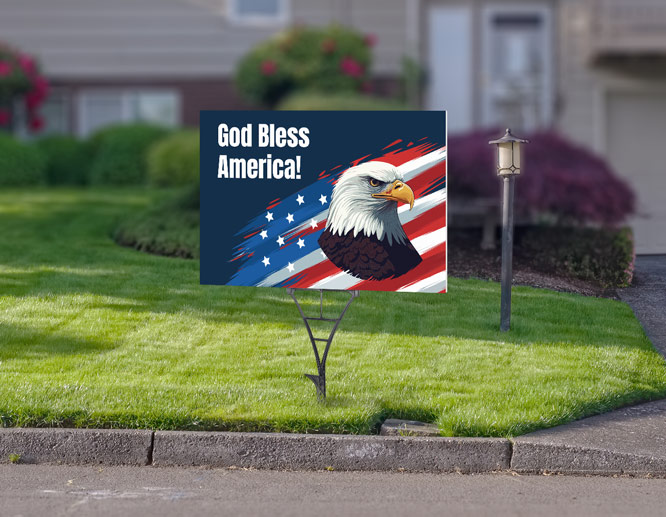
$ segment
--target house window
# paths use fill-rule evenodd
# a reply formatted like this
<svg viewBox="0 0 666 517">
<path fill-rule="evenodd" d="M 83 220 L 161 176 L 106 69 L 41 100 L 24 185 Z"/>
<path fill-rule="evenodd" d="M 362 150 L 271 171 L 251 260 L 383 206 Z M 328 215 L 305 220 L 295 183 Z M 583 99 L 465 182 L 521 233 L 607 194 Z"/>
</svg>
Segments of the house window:
<svg viewBox="0 0 666 517">
<path fill-rule="evenodd" d="M 78 108 L 78 134 L 84 137 L 104 126 L 117 123 L 144 122 L 173 127 L 179 124 L 180 120 L 179 114 L 180 100 L 178 93 L 173 91 L 165 90 L 91 90 L 80 93 Z"/>
<path fill-rule="evenodd" d="M 229 4 L 229 17 L 232 22 L 242 24 L 256 24 L 260 25 L 267 24 L 283 24 L 287 22 L 289 17 L 289 0 L 228 0 Z"/>
<path fill-rule="evenodd" d="M 486 9 L 484 19 L 484 48 L 482 116 L 484 125 L 521 128 L 527 130 L 549 125 L 552 119 L 553 107 L 553 87 L 552 68 L 555 59 L 551 42 L 550 11 L 546 7 L 530 6 L 512 8 L 495 6 Z"/>
</svg>

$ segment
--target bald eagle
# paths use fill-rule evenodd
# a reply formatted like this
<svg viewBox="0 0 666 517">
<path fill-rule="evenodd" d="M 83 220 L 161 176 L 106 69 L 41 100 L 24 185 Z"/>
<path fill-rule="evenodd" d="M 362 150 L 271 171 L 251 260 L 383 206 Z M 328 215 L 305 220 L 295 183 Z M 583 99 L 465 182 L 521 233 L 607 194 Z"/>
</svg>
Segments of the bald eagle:
<svg viewBox="0 0 666 517">
<path fill-rule="evenodd" d="M 396 167 L 384 162 L 367 162 L 349 169 L 340 177 L 333 191 L 325 230 L 317 241 L 329 260 L 345 272 L 364 280 L 382 280 L 403 275 L 419 264 L 422 258 L 409 240 L 400 223 L 397 211 L 398 203 L 406 203 L 413 207 L 414 197 L 412 189 L 403 181 L 403 177 Z"/>
</svg>

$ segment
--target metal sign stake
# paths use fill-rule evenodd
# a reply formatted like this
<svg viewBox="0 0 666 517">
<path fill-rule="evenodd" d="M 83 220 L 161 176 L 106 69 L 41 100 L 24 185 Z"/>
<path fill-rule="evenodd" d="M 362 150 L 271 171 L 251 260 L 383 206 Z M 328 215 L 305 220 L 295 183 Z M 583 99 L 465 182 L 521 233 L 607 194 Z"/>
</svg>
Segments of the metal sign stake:
<svg viewBox="0 0 666 517">
<path fill-rule="evenodd" d="M 326 397 L 326 374 L 325 367 L 329 349 L 339 325 L 347 310 L 355 298 L 359 296 L 359 290 L 345 291 L 351 296 L 337 318 L 325 318 L 323 315 L 323 294 L 324 290 L 320 288 L 320 313 L 318 317 L 309 317 L 305 316 L 304 312 L 295 294 L 296 288 L 287 288 L 287 292 L 293 299 L 304 323 L 313 349 L 317 365 L 318 374 L 303 374 L 315 384 L 318 400 L 323 401 Z M 329 334 L 328 338 L 320 338 L 314 337 L 309 321 L 324 321 L 334 323 L 333 327 Z M 323 355 L 320 355 L 316 342 L 322 342 L 326 343 Z"/>
</svg>

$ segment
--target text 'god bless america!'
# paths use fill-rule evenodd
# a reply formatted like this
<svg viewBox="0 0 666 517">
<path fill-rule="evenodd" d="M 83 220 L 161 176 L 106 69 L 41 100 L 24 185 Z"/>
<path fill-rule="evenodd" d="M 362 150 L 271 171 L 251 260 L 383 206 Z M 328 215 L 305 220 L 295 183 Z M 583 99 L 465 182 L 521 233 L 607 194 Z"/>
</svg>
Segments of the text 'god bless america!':
<svg viewBox="0 0 666 517">
<path fill-rule="evenodd" d="M 241 147 L 250 148 L 255 145 L 260 148 L 307 148 L 310 143 L 308 127 L 284 127 L 273 124 L 248 124 L 242 127 L 230 127 L 225 123 L 218 125 L 218 145 L 223 148 L 236 148 Z M 224 154 L 220 154 L 218 168 L 218 178 L 231 179 L 286 179 L 297 180 L 301 179 L 301 155 L 286 159 L 274 158 L 269 152 L 264 158 L 231 158 Z"/>
</svg>

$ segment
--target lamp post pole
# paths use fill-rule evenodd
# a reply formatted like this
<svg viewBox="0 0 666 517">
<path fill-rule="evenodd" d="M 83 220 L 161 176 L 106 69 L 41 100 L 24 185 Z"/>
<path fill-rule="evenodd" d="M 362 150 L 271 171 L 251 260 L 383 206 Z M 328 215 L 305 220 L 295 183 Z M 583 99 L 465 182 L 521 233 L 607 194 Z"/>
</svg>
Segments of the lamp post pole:
<svg viewBox="0 0 666 517">
<path fill-rule="evenodd" d="M 500 330 L 504 332 L 510 330 L 511 310 L 512 266 L 514 221 L 513 212 L 515 179 L 521 172 L 521 162 L 520 145 L 529 141 L 515 137 L 508 128 L 505 135 L 499 139 L 488 142 L 497 146 L 498 151 L 497 158 L 497 174 L 502 178 L 503 188 L 502 219 L 502 252 L 501 285 Z"/>
<path fill-rule="evenodd" d="M 500 331 L 506 331 L 510 330 L 511 309 L 512 263 L 514 218 L 513 217 L 514 190 L 515 184 L 515 176 L 503 176 L 503 194 L 502 217 L 502 249 L 501 284 L 501 304 Z"/>
</svg>

